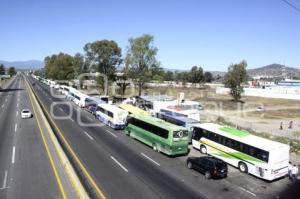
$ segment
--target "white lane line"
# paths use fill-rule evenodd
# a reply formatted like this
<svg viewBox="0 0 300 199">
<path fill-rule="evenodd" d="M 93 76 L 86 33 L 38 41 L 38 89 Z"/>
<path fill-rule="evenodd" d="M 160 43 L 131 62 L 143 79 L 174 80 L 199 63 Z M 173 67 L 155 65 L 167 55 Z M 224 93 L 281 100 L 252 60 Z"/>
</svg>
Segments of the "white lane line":
<svg viewBox="0 0 300 199">
<path fill-rule="evenodd" d="M 93 121 L 94 120 L 89 117 L 86 117 L 89 121 Z"/>
<path fill-rule="evenodd" d="M 110 134 L 116 138 L 119 137 L 115 135 L 115 134 L 108 130 L 105 130 L 106 132 Z"/>
<path fill-rule="evenodd" d="M 16 163 L 15 162 L 15 146 L 13 146 L 12 155 L 12 164 Z"/>
<path fill-rule="evenodd" d="M 19 111 L 16 111 L 16 115 L 17 117 L 19 113 L 17 112 Z"/>
<path fill-rule="evenodd" d="M 0 107 L 4 108 L 4 104 Z"/>
<path fill-rule="evenodd" d="M 69 119 L 73 122 L 76 122 L 71 118 Z"/>
<path fill-rule="evenodd" d="M 250 191 L 249 191 L 242 187 L 239 187 L 240 189 L 246 192 L 255 197 L 256 197 L 256 194 L 255 194 Z"/>
<path fill-rule="evenodd" d="M 3 189 L 6 188 L 7 181 L 7 177 L 8 173 L 6 169 L 5 172 L 5 174 L 3 182 L 3 186 L 2 187 Z"/>
<path fill-rule="evenodd" d="M 85 131 L 84 130 L 84 134 L 92 140 L 94 140 L 94 138 Z"/>
<path fill-rule="evenodd" d="M 17 124 L 15 124 L 15 133 L 17 130 Z"/>
<path fill-rule="evenodd" d="M 128 170 L 119 162 L 112 156 L 110 156 L 112 160 L 116 162 L 125 172 L 128 172 Z"/>
<path fill-rule="evenodd" d="M 19 107 L 19 103 L 17 103 L 17 107 Z"/>
<path fill-rule="evenodd" d="M 161 165 L 155 161 L 143 153 L 140 154 L 155 164 L 159 166 Z"/>
<path fill-rule="evenodd" d="M 6 97 L 5 101 L 6 103 L 8 99 Z"/>
</svg>

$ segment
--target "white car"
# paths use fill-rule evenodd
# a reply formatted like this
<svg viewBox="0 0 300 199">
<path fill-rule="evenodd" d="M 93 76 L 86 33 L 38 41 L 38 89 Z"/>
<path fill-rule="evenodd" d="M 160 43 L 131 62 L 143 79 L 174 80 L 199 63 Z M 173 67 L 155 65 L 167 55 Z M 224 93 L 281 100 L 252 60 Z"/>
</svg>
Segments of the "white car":
<svg viewBox="0 0 300 199">
<path fill-rule="evenodd" d="M 21 112 L 21 118 L 25 119 L 26 118 L 31 118 L 33 116 L 29 109 L 23 109 Z"/>
<path fill-rule="evenodd" d="M 256 108 L 256 112 L 265 112 L 265 108 L 263 106 L 259 106 Z"/>
</svg>

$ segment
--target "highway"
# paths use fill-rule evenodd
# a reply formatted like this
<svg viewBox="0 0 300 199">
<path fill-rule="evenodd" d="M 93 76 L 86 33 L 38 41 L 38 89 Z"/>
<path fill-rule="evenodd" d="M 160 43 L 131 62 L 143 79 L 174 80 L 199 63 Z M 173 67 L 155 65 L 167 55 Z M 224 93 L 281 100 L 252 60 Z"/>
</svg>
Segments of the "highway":
<svg viewBox="0 0 300 199">
<path fill-rule="evenodd" d="M 276 182 L 272 184 L 265 182 L 248 175 L 242 174 L 236 169 L 229 168 L 231 177 L 221 180 L 205 180 L 202 174 L 187 169 L 185 163 L 186 157 L 169 157 L 159 153 L 154 152 L 151 148 L 137 141 L 126 136 L 120 131 L 116 131 L 104 126 L 90 114 L 62 98 L 57 97 L 51 93 L 49 87 L 28 76 L 28 79 L 31 83 L 35 82 L 35 86 L 32 86 L 39 99 L 51 115 L 53 120 L 89 173 L 95 181 L 99 188 L 104 194 L 106 198 L 274 198 L 279 194 L 281 183 Z M 249 190 L 252 186 L 254 190 Z"/>
<path fill-rule="evenodd" d="M 25 89 L 24 82 L 20 76 L 16 76 L 10 83 L 7 88 L 0 91 L 0 189 L 0 199 L 33 198 L 60 198 L 60 192 L 44 148 L 40 135 L 38 127 L 34 118 L 28 119 L 21 119 L 21 110 L 27 108 L 32 110 L 32 108 L 28 94 Z"/>
</svg>

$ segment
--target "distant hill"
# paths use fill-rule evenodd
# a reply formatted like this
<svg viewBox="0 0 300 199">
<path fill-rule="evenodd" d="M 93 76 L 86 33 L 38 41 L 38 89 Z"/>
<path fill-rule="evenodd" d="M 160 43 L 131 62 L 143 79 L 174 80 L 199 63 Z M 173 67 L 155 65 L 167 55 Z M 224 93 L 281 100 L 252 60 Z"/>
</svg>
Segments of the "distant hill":
<svg viewBox="0 0 300 199">
<path fill-rule="evenodd" d="M 289 67 L 274 63 L 276 64 L 273 64 L 257 68 L 248 70 L 248 74 L 251 76 L 273 76 L 282 77 L 284 76 L 289 77 L 300 76 L 300 69 L 296 68 Z"/>
<path fill-rule="evenodd" d="M 11 61 L 13 62 L 4 61 L 0 60 L 0 64 L 2 64 L 6 67 L 14 66 L 17 69 L 38 69 L 44 67 L 44 63 L 42 61 L 36 60 L 20 61 Z"/>
</svg>

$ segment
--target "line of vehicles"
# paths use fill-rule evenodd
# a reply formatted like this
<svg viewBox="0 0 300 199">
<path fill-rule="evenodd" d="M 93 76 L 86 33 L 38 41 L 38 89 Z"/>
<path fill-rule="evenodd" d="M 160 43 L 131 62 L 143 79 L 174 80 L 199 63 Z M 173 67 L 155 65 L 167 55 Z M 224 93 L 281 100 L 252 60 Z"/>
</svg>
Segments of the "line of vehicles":
<svg viewBox="0 0 300 199">
<path fill-rule="evenodd" d="M 200 111 L 203 110 L 200 104 L 190 101 L 177 100 L 167 96 L 160 96 L 157 98 L 146 96 L 136 99 L 137 104 L 113 104 L 109 103 L 108 96 L 91 96 L 84 94 L 76 89 L 68 86 L 62 85 L 57 86 L 50 83 L 46 83 L 50 88 L 55 88 L 78 106 L 86 110 L 91 113 L 102 122 L 114 129 L 123 129 L 123 133 L 140 141 L 153 148 L 153 150 L 172 156 L 176 155 L 187 155 L 189 151 L 188 145 L 190 144 L 202 153 L 209 155 L 209 158 L 187 158 L 187 167 L 191 169 L 196 169 L 204 173 L 206 178 L 215 177 L 226 177 L 228 169 L 222 162 L 225 162 L 237 168 L 244 173 L 248 173 L 263 179 L 270 181 L 280 178 L 288 174 L 289 162 L 289 154 L 290 146 L 253 135 L 246 131 L 241 130 L 212 123 L 200 123 Z"/>
</svg>

